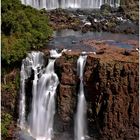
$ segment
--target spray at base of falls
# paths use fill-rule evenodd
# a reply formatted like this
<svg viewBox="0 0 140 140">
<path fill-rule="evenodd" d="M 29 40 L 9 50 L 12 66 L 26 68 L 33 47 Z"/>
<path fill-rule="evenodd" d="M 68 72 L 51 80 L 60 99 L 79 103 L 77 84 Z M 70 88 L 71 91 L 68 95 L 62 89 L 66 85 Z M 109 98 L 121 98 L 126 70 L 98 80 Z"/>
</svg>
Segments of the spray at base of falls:
<svg viewBox="0 0 140 140">
<path fill-rule="evenodd" d="M 37 140 L 50 140 L 52 139 L 53 131 L 53 123 L 55 111 L 55 100 L 56 90 L 59 83 L 59 81 L 58 77 L 54 71 L 54 65 L 56 58 L 60 57 L 62 53 L 63 52 L 67 50 L 63 50 L 61 53 L 57 53 L 54 49 L 50 51 L 50 56 L 54 58 L 50 58 L 47 66 L 45 70 L 41 68 L 43 68 L 45 64 L 44 60 L 43 56 L 44 57 L 43 53 L 39 52 L 32 52 L 28 54 L 27 58 L 22 61 L 21 72 L 21 80 L 20 101 L 19 122 L 21 130 L 28 128 L 28 132 L 29 132 L 31 136 Z M 31 78 L 32 71 L 32 69 L 34 73 L 34 77 L 32 89 L 32 106 L 31 111 L 28 116 L 28 121 L 26 121 L 26 108 L 25 104 L 26 104 L 25 82 L 30 76 Z"/>
<path fill-rule="evenodd" d="M 64 8 L 64 9 L 69 8 L 100 8 L 101 5 L 106 3 L 113 7 L 117 7 L 120 6 L 120 0 L 21 0 L 21 3 L 27 5 L 29 5 L 35 8 L 39 9 L 46 8 L 44 9 L 49 9 Z"/>
<path fill-rule="evenodd" d="M 83 53 L 84 54 L 80 56 L 77 62 L 77 67 L 78 75 L 80 79 L 80 84 L 78 99 L 77 111 L 75 121 L 75 140 L 84 140 L 87 134 L 86 118 L 86 102 L 84 94 L 83 78 L 83 76 L 84 68 L 86 63 L 87 55 Z"/>
</svg>

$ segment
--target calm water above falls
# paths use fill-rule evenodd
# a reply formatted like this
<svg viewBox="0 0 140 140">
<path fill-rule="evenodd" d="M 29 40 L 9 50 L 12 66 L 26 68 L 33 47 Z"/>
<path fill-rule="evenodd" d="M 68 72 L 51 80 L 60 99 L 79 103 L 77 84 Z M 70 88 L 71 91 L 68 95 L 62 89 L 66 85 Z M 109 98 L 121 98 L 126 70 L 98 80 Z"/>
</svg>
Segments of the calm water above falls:
<svg viewBox="0 0 140 140">
<path fill-rule="evenodd" d="M 82 40 L 86 40 L 91 39 L 99 41 L 102 40 L 107 41 L 105 42 L 111 45 L 114 45 L 121 48 L 131 49 L 134 46 L 127 44 L 126 40 L 138 40 L 139 37 L 137 35 L 129 34 L 130 35 L 124 34 L 104 32 L 91 32 L 83 33 L 80 31 L 74 31 L 69 29 L 65 29 L 63 30 L 62 30 L 54 32 L 54 34 L 53 38 L 49 43 L 47 46 L 47 48 L 52 49 L 64 49 L 62 48 L 70 49 L 76 51 L 93 51 L 97 51 L 92 47 L 90 47 L 81 43 Z"/>
</svg>

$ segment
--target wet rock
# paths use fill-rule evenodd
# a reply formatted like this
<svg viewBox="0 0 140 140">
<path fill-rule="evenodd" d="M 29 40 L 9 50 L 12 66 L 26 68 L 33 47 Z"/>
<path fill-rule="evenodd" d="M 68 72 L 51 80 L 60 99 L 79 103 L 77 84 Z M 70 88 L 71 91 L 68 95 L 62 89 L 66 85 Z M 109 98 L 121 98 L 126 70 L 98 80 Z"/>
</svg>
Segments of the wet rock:
<svg viewBox="0 0 140 140">
<path fill-rule="evenodd" d="M 117 12 L 121 13 L 125 13 L 124 7 L 122 6 L 120 6 L 117 10 Z"/>
<path fill-rule="evenodd" d="M 70 73 L 69 74 L 63 73 L 62 74 L 61 80 L 64 81 L 61 83 L 66 84 L 75 85 L 77 81 L 76 79 L 78 78 L 74 75 Z"/>
<path fill-rule="evenodd" d="M 103 50 L 98 50 L 100 51 L 96 51 L 96 54 L 104 54 L 106 52 Z"/>
<path fill-rule="evenodd" d="M 36 139 L 31 136 L 26 132 L 20 131 L 19 134 L 19 140 L 34 140 Z"/>
<path fill-rule="evenodd" d="M 74 138 L 75 137 L 71 135 L 67 132 L 63 133 L 56 134 L 56 136 L 51 140 L 73 140 Z"/>
<path fill-rule="evenodd" d="M 97 58 L 93 55 L 90 55 L 87 59 L 84 74 L 85 95 L 87 102 L 88 107 L 87 110 L 87 114 L 90 136 L 95 136 L 99 139 L 122 139 L 131 138 L 138 139 L 138 82 L 137 78 L 138 74 L 138 63 L 131 63 L 115 61 L 111 62 L 104 62 L 101 58 Z M 60 82 L 58 104 L 58 115 L 61 119 L 61 125 L 65 127 L 62 128 L 66 131 L 71 129 L 73 125 L 72 123 L 74 119 L 73 113 L 75 112 L 77 99 L 78 87 L 78 82 L 72 85 L 68 82 L 63 85 L 64 79 L 60 77 Z M 71 69 L 69 64 L 65 64 L 65 62 L 61 60 L 61 66 L 60 67 L 63 72 L 70 73 L 76 77 L 76 72 L 72 73 L 76 67 L 76 63 Z M 74 58 L 73 60 L 69 59 L 66 63 L 71 63 L 75 62 Z M 131 130 L 129 135 L 126 135 L 129 129 Z M 69 68 L 65 67 L 68 65 Z M 98 109 L 98 113 L 96 112 Z"/>
<path fill-rule="evenodd" d="M 120 4 L 122 5 L 118 8 L 113 8 L 106 4 L 102 5 L 100 9 L 100 10 L 88 10 L 79 9 L 74 11 L 70 10 L 66 10 L 58 9 L 50 11 L 48 13 L 50 21 L 50 25 L 55 29 L 72 29 L 76 31 L 78 30 L 82 30 L 83 34 L 84 33 L 88 31 L 105 31 L 121 33 L 138 33 L 138 29 L 137 31 L 136 28 L 130 28 L 129 22 L 131 21 L 133 23 L 137 25 L 137 30 L 138 28 L 138 10 L 137 6 L 138 6 L 136 1 L 136 4 L 131 5 L 127 3 L 125 4 Z M 91 23 L 91 27 L 87 26 L 87 27 L 84 27 L 84 26 L 85 22 L 82 21 L 86 21 Z M 121 29 L 124 28 L 122 25 L 124 22 L 125 28 L 126 29 Z M 128 23 L 128 19 L 130 20 Z M 81 27 L 83 27 L 85 28 L 81 28 Z M 129 8 L 130 6 L 130 10 Z"/>
<path fill-rule="evenodd" d="M 73 28 L 75 29 L 79 27 L 81 22 L 80 22 L 79 18 L 76 17 L 71 15 L 71 12 L 68 11 L 63 9 L 57 9 L 55 10 L 49 11 L 48 14 L 50 20 L 50 24 L 53 28 L 54 29 L 56 30 L 61 29 L 67 29 L 65 28 L 73 29 Z"/>
<path fill-rule="evenodd" d="M 78 42 L 73 40 L 72 43 L 72 44 L 76 44 Z"/>
<path fill-rule="evenodd" d="M 89 31 L 90 30 L 90 26 L 88 25 L 84 25 L 86 26 L 82 27 L 81 31 L 83 32 L 81 33 L 85 33 Z"/>
<path fill-rule="evenodd" d="M 128 55 L 132 55 L 131 52 L 131 50 L 125 50 L 123 53 L 123 55 L 130 56 Z"/>
<path fill-rule="evenodd" d="M 103 4 L 103 6 L 102 4 L 100 10 L 103 12 L 111 12 L 111 6 L 107 4 Z"/>
</svg>

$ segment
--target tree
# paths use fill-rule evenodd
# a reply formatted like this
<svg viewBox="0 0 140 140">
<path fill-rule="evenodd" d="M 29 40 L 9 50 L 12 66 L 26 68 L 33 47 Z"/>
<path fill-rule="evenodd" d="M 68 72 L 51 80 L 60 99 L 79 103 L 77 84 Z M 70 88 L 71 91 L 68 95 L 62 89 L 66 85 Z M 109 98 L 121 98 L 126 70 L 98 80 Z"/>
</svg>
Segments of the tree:
<svg viewBox="0 0 140 140">
<path fill-rule="evenodd" d="M 22 5 L 20 1 L 18 0 L 2 0 L 1 8 L 2 18 L 1 30 L 2 32 L 2 62 L 9 64 L 19 61 L 24 57 L 27 52 L 33 48 L 39 48 L 43 46 L 47 43 L 49 38 L 52 34 L 52 29 L 49 27 L 48 22 L 47 11 L 43 12 L 33 8 L 29 6 Z"/>
</svg>

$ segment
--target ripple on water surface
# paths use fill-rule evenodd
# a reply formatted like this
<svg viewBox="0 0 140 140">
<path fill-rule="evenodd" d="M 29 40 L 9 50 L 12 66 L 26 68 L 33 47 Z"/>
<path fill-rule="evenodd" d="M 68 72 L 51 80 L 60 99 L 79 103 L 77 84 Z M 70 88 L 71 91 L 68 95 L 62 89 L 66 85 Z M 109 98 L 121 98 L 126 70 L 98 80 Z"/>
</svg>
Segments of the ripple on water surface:
<svg viewBox="0 0 140 140">
<path fill-rule="evenodd" d="M 130 35 L 125 34 L 121 34 L 105 32 L 91 32 L 83 33 L 80 31 L 75 31 L 68 29 L 63 29 L 65 30 L 55 31 L 53 37 L 53 38 L 49 43 L 47 47 L 51 49 L 57 48 L 60 49 L 64 48 L 71 49 L 77 51 L 81 50 L 82 51 L 96 51 L 96 49 L 92 47 L 86 45 L 82 43 L 82 40 L 91 40 L 91 39 L 99 41 L 102 40 L 104 40 L 107 44 L 116 46 L 120 48 L 130 49 L 134 46 L 127 43 L 127 40 L 134 40 L 138 41 L 138 36 L 136 35 L 128 34 Z"/>
</svg>

